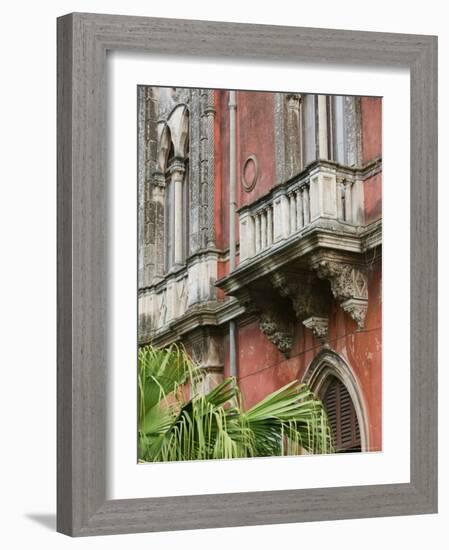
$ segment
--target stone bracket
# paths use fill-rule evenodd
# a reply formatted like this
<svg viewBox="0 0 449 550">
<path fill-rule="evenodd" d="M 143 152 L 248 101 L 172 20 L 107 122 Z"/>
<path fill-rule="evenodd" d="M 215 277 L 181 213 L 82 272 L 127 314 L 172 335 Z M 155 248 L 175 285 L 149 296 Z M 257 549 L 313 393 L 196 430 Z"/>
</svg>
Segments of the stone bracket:
<svg viewBox="0 0 449 550">
<path fill-rule="evenodd" d="M 265 336 L 288 358 L 293 345 L 293 336 L 294 332 L 292 323 L 287 320 L 285 312 L 283 315 L 273 309 L 265 309 L 260 316 L 259 323 L 260 329 Z"/>
<path fill-rule="evenodd" d="M 324 289 L 320 288 L 321 283 L 313 273 L 302 273 L 286 274 L 281 272 L 277 272 L 270 278 L 273 286 L 281 296 L 290 298 L 297 319 L 302 322 L 304 326 L 312 331 L 322 345 L 326 344 L 328 336 L 328 304 L 326 304 L 326 294 Z"/>
<path fill-rule="evenodd" d="M 283 354 L 288 358 L 293 345 L 294 327 L 294 317 L 288 306 L 288 302 L 274 293 L 267 294 L 246 288 L 245 291 L 239 293 L 236 297 L 242 305 L 246 307 L 248 312 L 252 312 L 259 320 L 259 326 L 261 331 L 278 349 Z"/>
<path fill-rule="evenodd" d="M 328 317 L 322 317 L 312 316 L 302 321 L 304 325 L 313 332 L 313 333 L 323 346 L 327 345 L 328 339 Z"/>
<path fill-rule="evenodd" d="M 368 306 L 368 281 L 365 269 L 350 263 L 344 263 L 327 259 L 318 259 L 312 260 L 312 268 L 320 279 L 325 279 L 329 281 L 331 286 L 331 290 L 334 297 L 340 304 L 343 310 L 350 315 L 352 319 L 356 322 L 359 330 L 364 328 L 365 319 Z"/>
<path fill-rule="evenodd" d="M 360 330 L 364 328 L 364 325 L 366 314 L 368 307 L 368 299 L 351 298 L 341 303 L 341 306 L 346 313 L 348 313 L 357 324 L 357 325 Z"/>
</svg>

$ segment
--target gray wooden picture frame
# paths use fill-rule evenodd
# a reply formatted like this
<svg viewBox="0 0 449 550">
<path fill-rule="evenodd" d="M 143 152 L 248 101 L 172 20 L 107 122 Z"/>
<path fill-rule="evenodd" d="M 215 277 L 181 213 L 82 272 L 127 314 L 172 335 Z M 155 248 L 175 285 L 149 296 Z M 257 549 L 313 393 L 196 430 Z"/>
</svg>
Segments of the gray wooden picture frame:
<svg viewBox="0 0 449 550">
<path fill-rule="evenodd" d="M 437 512 L 437 37 L 430 36 L 334 30 L 76 13 L 58 18 L 58 328 L 57 531 L 76 536 L 236 526 L 431 513 Z M 107 347 L 107 253 L 106 102 L 106 54 L 107 50 L 131 50 L 151 53 L 235 59 L 240 57 L 275 61 L 348 63 L 409 68 L 411 77 L 411 367 L 411 483 L 118 500 L 106 500 L 106 381 L 108 360 Z"/>
</svg>

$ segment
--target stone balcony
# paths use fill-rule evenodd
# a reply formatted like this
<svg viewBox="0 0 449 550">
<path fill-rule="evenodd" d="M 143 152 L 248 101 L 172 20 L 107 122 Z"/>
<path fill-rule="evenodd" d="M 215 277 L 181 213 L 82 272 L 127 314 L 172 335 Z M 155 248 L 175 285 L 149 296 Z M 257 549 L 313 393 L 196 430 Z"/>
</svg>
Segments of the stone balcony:
<svg viewBox="0 0 449 550">
<path fill-rule="evenodd" d="M 322 344 L 326 345 L 329 308 L 332 300 L 336 300 L 347 314 L 355 321 L 359 330 L 363 329 L 368 303 L 368 287 L 366 257 L 367 251 L 381 245 L 381 220 L 366 226 L 364 222 L 364 179 L 374 170 L 379 171 L 380 163 L 362 169 L 345 167 L 332 162 L 320 161 L 314 163 L 296 177 L 275 187 L 256 201 L 239 209 L 240 233 L 240 261 L 237 269 L 215 283 L 229 296 L 234 296 L 245 309 L 258 315 L 261 331 L 287 356 L 291 348 L 294 323 L 300 321 L 315 334 Z"/>
<path fill-rule="evenodd" d="M 298 176 L 272 189 L 269 193 L 250 205 L 239 208 L 240 234 L 240 263 L 247 262 L 254 257 L 292 237 L 300 235 L 312 227 L 320 226 L 332 229 L 340 225 L 343 230 L 350 232 L 364 224 L 363 183 L 361 171 L 343 167 L 333 163 L 321 161 L 313 164 Z"/>
</svg>

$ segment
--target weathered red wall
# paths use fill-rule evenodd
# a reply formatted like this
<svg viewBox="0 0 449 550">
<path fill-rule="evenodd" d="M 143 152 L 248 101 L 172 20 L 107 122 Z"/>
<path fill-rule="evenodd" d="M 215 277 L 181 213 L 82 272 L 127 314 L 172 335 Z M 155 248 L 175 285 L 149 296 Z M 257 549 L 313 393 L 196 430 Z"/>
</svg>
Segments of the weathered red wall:
<svg viewBox="0 0 449 550">
<path fill-rule="evenodd" d="M 252 92 L 240 91 L 236 93 L 237 102 L 236 121 L 237 159 L 237 208 L 245 204 L 249 204 L 269 191 L 275 182 L 274 94 L 265 92 Z M 215 139 L 215 221 L 216 243 L 218 248 L 225 249 L 229 247 L 229 92 L 222 90 L 215 90 L 215 100 L 216 122 L 214 135 Z M 243 163 L 251 155 L 256 155 L 258 163 L 258 177 L 257 182 L 253 190 L 249 192 L 245 190 L 241 182 L 241 171 Z M 238 215 L 236 217 L 236 239 L 239 239 Z"/>
<path fill-rule="evenodd" d="M 355 323 L 337 304 L 333 304 L 329 320 L 329 338 L 331 348 L 348 362 L 359 382 L 369 421 L 369 438 L 371 450 L 381 450 L 381 268 L 379 262 L 369 274 L 369 306 L 364 330 L 357 332 Z M 283 385 L 294 379 L 301 380 L 308 366 L 320 350 L 320 345 L 311 332 L 301 324 L 297 324 L 294 345 L 289 360 L 259 331 L 258 321 L 237 327 L 238 375 L 245 401 L 245 407 L 249 407 Z M 237 198 L 238 206 L 249 203 L 266 193 L 275 183 L 274 94 L 259 92 L 237 92 Z M 216 122 L 215 135 L 215 190 L 216 240 L 218 248 L 225 249 L 229 247 L 229 130 L 228 91 L 215 91 Z M 361 98 L 362 120 L 362 144 L 363 164 L 381 156 L 381 98 Z M 368 178 L 364 183 L 366 224 L 381 217 L 381 174 Z M 259 179 L 253 191 L 246 193 L 239 178 L 242 164 L 249 154 L 255 154 L 259 162 Z M 229 335 L 224 334 L 223 343 L 225 370 L 225 376 L 229 375 Z M 218 278 L 224 277 L 228 271 L 228 261 L 220 261 L 218 268 Z M 219 290 L 219 299 L 224 299 L 224 294 Z M 238 240 L 238 226 L 236 232 Z"/>
<path fill-rule="evenodd" d="M 364 196 L 365 218 L 365 223 L 368 224 L 381 218 L 382 214 L 382 175 L 380 173 L 368 178 L 364 182 Z"/>
<path fill-rule="evenodd" d="M 363 164 L 382 156 L 382 98 L 362 97 L 361 102 L 362 132 L 362 150 Z"/>
<path fill-rule="evenodd" d="M 239 205 L 249 204 L 269 191 L 276 183 L 275 171 L 274 94 L 265 92 L 251 92 L 239 91 L 237 95 L 237 124 L 238 132 L 237 155 L 238 175 Z M 241 171 L 244 161 L 251 155 L 255 155 L 258 161 L 259 171 L 257 182 L 253 190 L 247 193 L 240 181 Z"/>
<path fill-rule="evenodd" d="M 369 432 L 370 450 L 381 450 L 381 444 L 381 282 L 381 270 L 378 263 L 376 268 L 369 273 L 369 305 L 364 329 L 357 332 L 355 322 L 334 302 L 329 319 L 329 343 L 331 348 L 345 359 L 352 369 L 359 383 L 369 422 Z M 294 345 L 289 360 L 259 331 L 258 321 L 256 321 L 238 328 L 238 378 L 245 400 L 245 406 L 249 408 L 269 393 L 296 379 L 301 380 L 308 366 L 321 349 L 319 343 L 311 332 L 301 324 L 297 323 Z M 226 374 L 229 374 L 228 355 L 226 355 Z"/>
</svg>

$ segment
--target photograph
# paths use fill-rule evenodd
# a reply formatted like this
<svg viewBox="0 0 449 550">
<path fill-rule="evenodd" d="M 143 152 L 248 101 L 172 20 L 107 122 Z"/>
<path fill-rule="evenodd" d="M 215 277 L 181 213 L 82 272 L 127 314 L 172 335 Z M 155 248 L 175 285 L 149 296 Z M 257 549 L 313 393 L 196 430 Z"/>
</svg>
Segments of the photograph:
<svg viewBox="0 0 449 550">
<path fill-rule="evenodd" d="M 382 98 L 308 93 L 163 87 L 144 85 L 137 86 L 138 229 L 138 459 L 139 463 L 382 451 Z"/>
<path fill-rule="evenodd" d="M 149 547 L 156 549 L 270 550 L 291 541 L 314 549 L 381 550 L 397 540 L 408 550 L 441 549 L 449 521 L 449 478 L 443 465 L 449 454 L 449 400 L 441 397 L 449 382 L 439 325 L 447 332 L 444 244 L 449 228 L 449 186 L 444 184 L 445 151 L 449 149 L 449 132 L 445 132 L 449 103 L 449 32 L 443 3 L 432 0 L 408 10 L 390 0 L 380 0 L 368 10 L 357 1 L 300 3 L 191 2 L 52 1 L 7 3 L 3 11 L 2 50 L 3 209 L 0 218 L 2 240 L 2 353 L 3 481 L 2 538 L 5 549 L 94 550 Z"/>
</svg>

